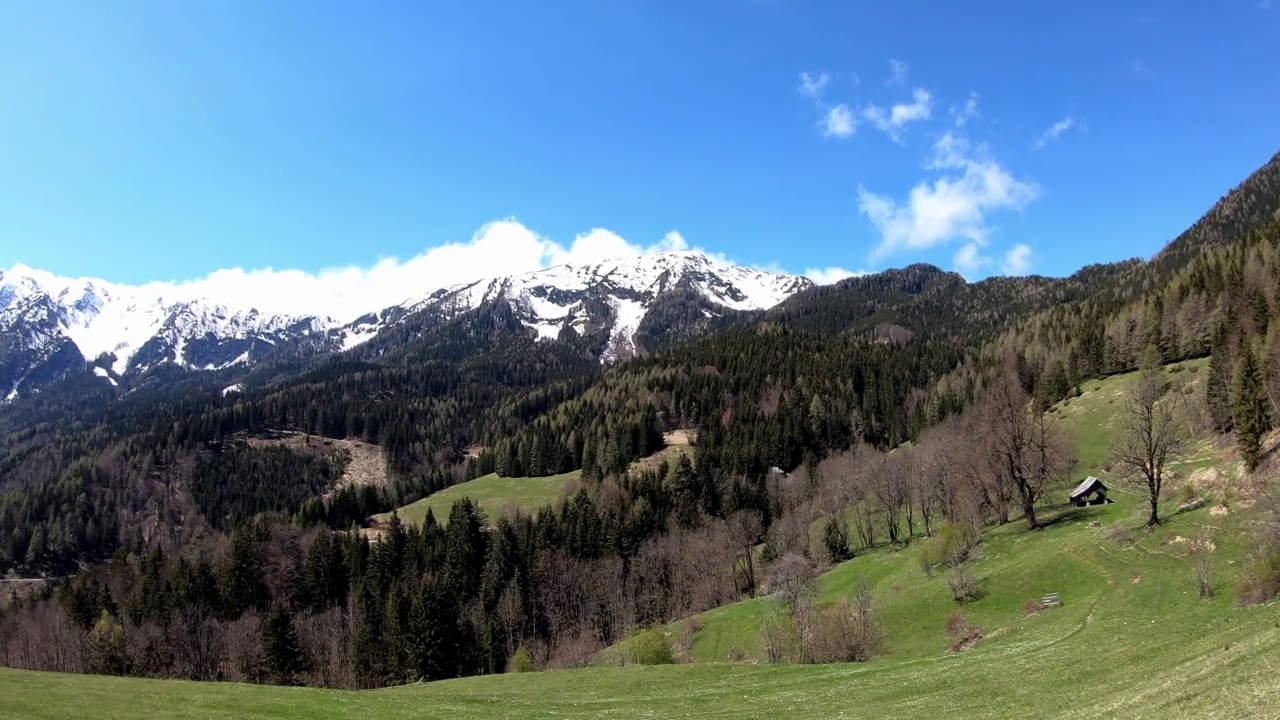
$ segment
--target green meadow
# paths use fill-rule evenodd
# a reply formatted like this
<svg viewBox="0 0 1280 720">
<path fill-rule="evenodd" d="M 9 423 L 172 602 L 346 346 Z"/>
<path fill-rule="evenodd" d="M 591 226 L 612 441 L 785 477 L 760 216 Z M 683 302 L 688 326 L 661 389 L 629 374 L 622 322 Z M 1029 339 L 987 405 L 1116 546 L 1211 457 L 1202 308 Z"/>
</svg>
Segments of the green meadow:
<svg viewBox="0 0 1280 720">
<path fill-rule="evenodd" d="M 580 470 L 568 473 L 545 477 L 526 477 L 510 478 L 489 474 L 473 480 L 455 485 L 398 509 L 397 513 L 404 523 L 420 524 L 425 518 L 429 509 L 439 523 L 446 523 L 452 505 L 466 496 L 478 503 L 490 521 L 515 508 L 530 512 L 555 502 L 568 482 L 576 480 L 581 476 Z M 390 513 L 376 516 L 379 523 L 389 521 Z"/>
<path fill-rule="evenodd" d="M 872 582 L 887 645 L 885 654 L 865 664 L 769 665 L 760 660 L 759 628 L 774 599 L 756 598 L 718 608 L 667 627 L 672 637 L 687 631 L 692 640 L 679 665 L 613 667 L 607 650 L 596 666 L 580 670 L 488 676 L 363 692 L 131 679 L 0 670 L 0 717 L 329 718 L 864 718 L 1214 718 L 1275 717 L 1280 704 L 1280 614 L 1276 603 L 1247 608 L 1237 606 L 1232 590 L 1249 550 L 1250 493 L 1231 451 L 1206 438 L 1191 444 L 1184 460 L 1174 467 L 1175 487 L 1161 506 L 1166 521 L 1152 532 L 1143 528 L 1145 499 L 1107 474 L 1106 451 L 1115 427 L 1126 376 L 1085 383 L 1082 394 L 1053 410 L 1072 429 L 1082 462 L 1076 477 L 1095 473 L 1112 485 L 1115 504 L 1085 508 L 1053 507 L 1070 483 L 1055 491 L 1044 511 L 1047 527 L 1030 533 L 1019 521 L 988 530 L 972 569 L 981 581 L 983 597 L 962 606 L 954 602 L 942 577 L 927 577 L 918 565 L 919 543 L 867 552 L 828 570 L 818 580 L 819 603 L 848 595 L 862 577 Z M 444 491 L 401 510 L 401 517 L 418 523 L 430 507 L 443 519 L 454 500 L 470 495 L 490 512 L 509 504 L 532 508 L 555 499 L 568 477 L 506 480 L 492 475 Z M 944 618 L 959 607 L 982 632 L 982 642 L 962 653 L 949 653 Z M 1207 539 L 1212 600 L 1201 599 L 1190 556 L 1193 538 Z M 1173 380 L 1198 383 L 1203 364 L 1191 363 L 1169 369 Z M 1028 614 L 1028 601 L 1059 592 L 1063 605 Z M 1193 495 L 1207 499 L 1194 509 L 1182 509 Z"/>
</svg>

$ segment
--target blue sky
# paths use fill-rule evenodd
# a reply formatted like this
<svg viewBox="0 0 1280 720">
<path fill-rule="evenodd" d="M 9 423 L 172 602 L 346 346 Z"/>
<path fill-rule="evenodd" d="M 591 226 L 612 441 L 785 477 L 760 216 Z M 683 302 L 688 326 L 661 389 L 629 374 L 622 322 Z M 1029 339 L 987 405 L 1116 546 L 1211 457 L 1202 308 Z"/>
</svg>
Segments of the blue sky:
<svg viewBox="0 0 1280 720">
<path fill-rule="evenodd" d="M 196 279 L 220 268 L 288 269 L 346 277 L 414 258 L 450 276 L 629 249 L 693 245 L 745 263 L 832 278 L 843 270 L 875 270 L 925 260 L 976 278 L 1005 271 L 1068 274 L 1084 264 L 1152 254 L 1280 148 L 1280 9 L 1259 0 L 1128 2 L 821 2 L 798 0 L 608 0 L 553 2 L 479 0 L 421 3 L 239 2 L 48 2 L 0 3 L 0 268 L 19 262 L 60 274 L 132 282 Z"/>
</svg>

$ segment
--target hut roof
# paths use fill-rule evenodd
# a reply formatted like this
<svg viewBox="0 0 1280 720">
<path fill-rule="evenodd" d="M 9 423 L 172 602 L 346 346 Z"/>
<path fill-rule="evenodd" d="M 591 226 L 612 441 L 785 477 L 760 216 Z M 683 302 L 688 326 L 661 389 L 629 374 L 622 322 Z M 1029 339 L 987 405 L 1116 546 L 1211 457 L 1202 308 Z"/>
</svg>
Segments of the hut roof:
<svg viewBox="0 0 1280 720">
<path fill-rule="evenodd" d="M 1093 476 L 1089 476 L 1074 490 L 1070 493 L 1069 498 L 1073 499 L 1091 492 L 1095 487 L 1099 487 L 1105 491 L 1108 487 L 1100 480 Z"/>
</svg>

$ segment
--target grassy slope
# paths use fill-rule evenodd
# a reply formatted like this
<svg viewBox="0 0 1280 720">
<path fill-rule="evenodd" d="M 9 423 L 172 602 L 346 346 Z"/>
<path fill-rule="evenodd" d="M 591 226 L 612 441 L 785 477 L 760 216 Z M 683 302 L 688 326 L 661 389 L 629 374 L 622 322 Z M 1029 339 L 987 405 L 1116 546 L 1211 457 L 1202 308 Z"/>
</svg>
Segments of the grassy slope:
<svg viewBox="0 0 1280 720">
<path fill-rule="evenodd" d="M 1280 679 L 1272 669 L 1280 651 L 1280 612 L 1275 604 L 1251 609 L 1235 608 L 1229 589 L 1245 553 L 1238 502 L 1225 516 L 1210 506 L 1176 515 L 1177 499 L 1165 505 L 1171 520 L 1130 548 L 1106 540 L 1105 530 L 1112 522 L 1141 526 L 1141 498 L 1120 491 L 1113 506 L 1049 512 L 1059 521 L 1044 530 L 1028 534 L 1015 524 L 992 531 L 974 568 L 989 594 L 965 609 L 988 638 L 961 656 L 946 653 L 942 619 L 954 606 L 941 579 L 927 579 L 914 563 L 918 547 L 869 553 L 834 568 L 820 579 L 820 595 L 827 600 L 843 595 L 864 574 L 875 584 L 882 618 L 889 629 L 887 658 L 859 665 L 777 666 L 723 663 L 732 649 L 752 656 L 763 598 L 705 612 L 691 653 L 698 664 L 660 667 L 594 668 L 576 671 L 482 677 L 363 693 L 73 676 L 0 670 L 0 717 L 345 717 L 355 713 L 384 717 L 706 717 L 719 718 L 826 717 L 1237 717 L 1266 715 L 1280 704 Z M 1084 472 L 1102 472 L 1119 392 L 1127 377 L 1087 384 L 1084 395 L 1059 410 L 1075 429 Z M 1218 597 L 1209 603 L 1198 599 L 1183 539 L 1208 529 L 1216 546 L 1211 559 Z M 1202 442 L 1181 470 L 1184 475 L 1215 461 L 1231 476 L 1236 465 Z M 1022 613 L 1025 600 L 1056 590 L 1065 604 L 1030 618 Z"/>
<path fill-rule="evenodd" d="M 404 522 L 416 524 L 423 520 L 430 508 L 438 521 L 445 522 L 454 503 L 467 496 L 480 504 L 490 519 L 494 519 L 511 506 L 531 511 L 558 500 L 566 483 L 581 476 L 581 470 L 569 473 L 547 477 L 507 478 L 492 474 L 486 475 L 471 481 L 455 485 L 398 509 L 399 516 Z M 379 522 L 384 522 L 389 518 L 389 514 L 376 516 Z"/>
</svg>

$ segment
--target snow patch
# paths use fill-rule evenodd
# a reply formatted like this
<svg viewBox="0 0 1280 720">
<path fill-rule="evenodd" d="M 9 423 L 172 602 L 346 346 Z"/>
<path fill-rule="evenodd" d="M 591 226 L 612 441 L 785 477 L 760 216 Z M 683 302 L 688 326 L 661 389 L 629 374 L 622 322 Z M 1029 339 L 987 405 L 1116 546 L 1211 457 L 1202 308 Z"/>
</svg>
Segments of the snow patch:
<svg viewBox="0 0 1280 720">
<path fill-rule="evenodd" d="M 634 349 L 634 336 L 641 321 L 647 312 L 646 306 L 638 301 L 619 298 L 615 298 L 612 303 L 616 314 L 616 319 L 611 336 L 605 351 L 602 356 L 602 360 L 614 360 L 619 357 L 621 348 L 617 347 L 620 334 L 623 342 L 629 345 L 630 349 Z"/>
<path fill-rule="evenodd" d="M 110 372 L 104 368 L 96 366 L 93 369 L 96 376 L 107 379 L 113 387 L 118 387 L 117 381 L 112 377 Z"/>
<path fill-rule="evenodd" d="M 540 340 L 552 340 L 557 339 L 562 328 L 562 325 L 554 323 L 547 323 L 535 323 L 531 326 L 537 334 Z"/>
<path fill-rule="evenodd" d="M 349 350 L 358 346 L 372 339 L 379 331 L 379 326 L 364 326 L 366 327 L 352 328 L 344 333 L 341 344 L 342 351 Z"/>
<path fill-rule="evenodd" d="M 225 397 L 232 394 L 243 394 L 244 388 L 242 384 L 236 383 L 225 388 L 221 391 L 221 395 Z"/>
</svg>

